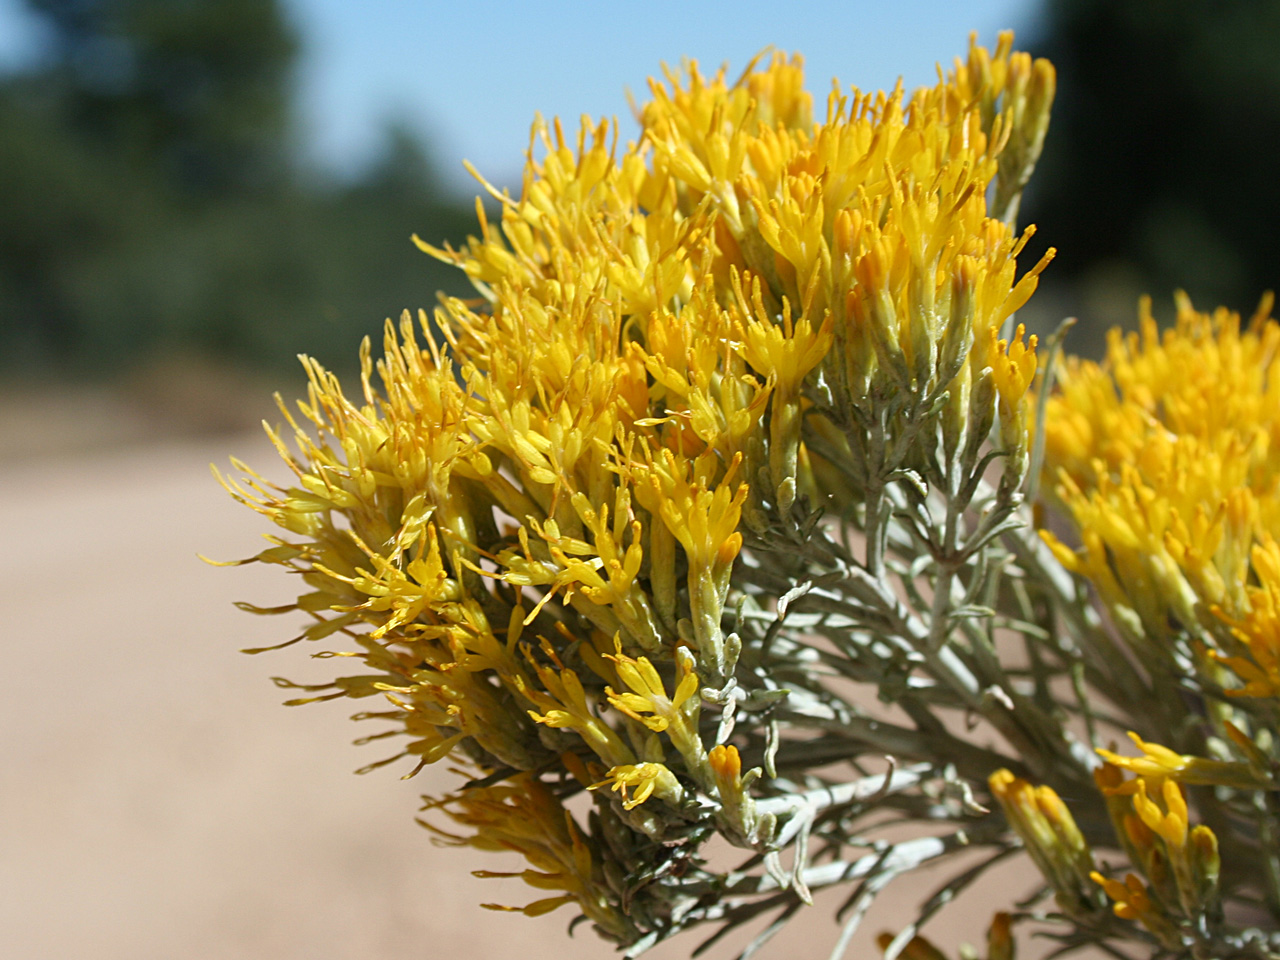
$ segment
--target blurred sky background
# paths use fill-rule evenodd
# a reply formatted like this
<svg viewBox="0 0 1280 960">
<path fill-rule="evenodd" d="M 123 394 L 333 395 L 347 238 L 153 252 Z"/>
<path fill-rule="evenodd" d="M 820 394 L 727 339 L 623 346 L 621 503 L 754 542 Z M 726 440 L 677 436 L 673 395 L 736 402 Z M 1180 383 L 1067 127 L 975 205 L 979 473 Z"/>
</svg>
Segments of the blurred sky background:
<svg viewBox="0 0 1280 960">
<path fill-rule="evenodd" d="M 711 68 L 727 61 L 736 70 L 766 45 L 804 53 L 811 89 L 824 94 L 831 77 L 866 88 L 891 86 L 901 74 L 909 87 L 933 82 L 936 65 L 962 53 L 970 29 L 990 43 L 998 30 L 1012 27 L 1025 34 L 1037 20 L 1036 0 L 905 0 L 892 4 L 862 0 L 802 4 L 782 18 L 776 1 L 748 0 L 733 3 L 662 0 L 591 3 L 562 0 L 532 4 L 499 0 L 453 3 L 406 0 L 287 0 L 284 6 L 302 44 L 295 81 L 305 154 L 332 173 L 353 177 L 376 160 L 385 127 L 404 122 L 429 143 L 444 184 L 469 196 L 475 185 L 461 165 L 468 158 L 493 182 L 517 186 L 522 154 L 534 112 L 575 120 L 580 115 L 629 117 L 626 89 L 643 98 L 647 78 L 657 73 L 660 64 L 690 57 Z M 23 0 L 0 0 L 0 66 L 6 69 L 35 66 L 48 51 L 48 30 Z"/>
</svg>

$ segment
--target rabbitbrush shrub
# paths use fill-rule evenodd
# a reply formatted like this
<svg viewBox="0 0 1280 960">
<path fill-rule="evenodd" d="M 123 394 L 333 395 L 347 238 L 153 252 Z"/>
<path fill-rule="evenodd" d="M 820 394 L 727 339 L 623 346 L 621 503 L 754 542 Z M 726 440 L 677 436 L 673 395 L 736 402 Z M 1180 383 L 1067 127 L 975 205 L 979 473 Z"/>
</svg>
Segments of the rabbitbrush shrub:
<svg viewBox="0 0 1280 960">
<path fill-rule="evenodd" d="M 298 637 L 357 669 L 292 701 L 362 699 L 374 739 L 395 735 L 409 772 L 445 759 L 463 772 L 449 796 L 427 798 L 424 823 L 444 842 L 523 853 L 537 898 L 518 909 L 532 916 L 565 907 L 630 955 L 691 927 L 726 930 L 768 914 L 762 941 L 829 885 L 848 889 L 839 956 L 876 893 L 911 870 L 968 855 L 920 919 L 1001 859 L 1025 854 L 1043 875 L 1043 896 L 994 918 L 988 957 L 1012 957 L 1015 926 L 1036 919 L 1067 949 L 1095 944 L 1122 956 L 1261 958 L 1280 954 L 1280 743 L 1280 329 L 1263 308 L 1249 323 L 1180 303 L 1176 327 L 1161 334 L 1145 309 L 1137 335 L 1112 334 L 1103 365 L 1053 358 L 1012 323 L 1049 259 L 1018 264 L 1029 234 L 1013 222 L 1048 126 L 1055 71 L 1002 36 L 993 54 L 976 44 L 933 89 L 831 93 L 817 118 L 797 58 L 765 57 L 733 82 L 690 65 L 651 85 L 635 143 L 620 144 L 615 124 L 537 125 L 519 199 L 485 186 L 502 208 L 461 250 L 421 247 L 466 272 L 478 294 L 387 325 L 380 357 L 364 342 L 361 381 L 353 390 L 308 358 L 309 397 L 284 415 L 297 452 L 269 430 L 296 481 L 277 487 L 237 461 L 232 493 L 281 528 L 254 560 L 283 567 L 306 586 L 288 610 L 311 618 Z M 939 957 L 912 925 L 883 943 L 887 956 Z M 715 837 L 741 856 L 706 855 Z"/>
</svg>

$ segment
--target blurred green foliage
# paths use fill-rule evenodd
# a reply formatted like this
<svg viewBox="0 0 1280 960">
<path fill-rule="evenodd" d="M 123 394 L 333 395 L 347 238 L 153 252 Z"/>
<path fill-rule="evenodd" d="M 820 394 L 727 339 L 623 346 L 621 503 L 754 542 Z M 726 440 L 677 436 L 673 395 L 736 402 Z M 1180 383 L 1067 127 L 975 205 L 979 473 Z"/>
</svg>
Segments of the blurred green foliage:
<svg viewBox="0 0 1280 960">
<path fill-rule="evenodd" d="M 1280 284 L 1280 177 L 1276 173 L 1276 152 L 1280 142 L 1280 0 L 1047 0 L 1035 53 L 1051 58 L 1058 70 L 1058 99 L 1040 167 L 1025 198 L 1022 220 L 1040 226 L 1039 242 L 1056 246 L 1060 254 L 1046 275 L 1044 292 L 1074 287 L 1064 307 L 1082 311 L 1082 318 L 1111 322 L 1134 317 L 1137 293 L 1151 293 L 1158 311 L 1170 315 L 1173 289 L 1186 288 L 1197 304 L 1252 311 L 1262 291 Z M 1108 298 L 1124 316 L 1097 318 Z"/>
<path fill-rule="evenodd" d="M 408 238 L 415 232 L 434 242 L 463 239 L 475 216 L 470 206 L 439 192 L 423 145 L 404 129 L 388 129 L 379 160 L 355 182 L 330 182 L 302 164 L 297 146 L 291 85 L 299 41 L 276 0 L 26 0 L 49 28 L 50 48 L 38 68 L 0 79 L 0 346 L 0 375 L 115 372 L 173 352 L 198 352 L 267 368 L 291 363 L 303 350 L 338 368 L 351 364 L 359 338 L 406 308 L 432 307 L 439 288 L 466 295 L 465 278 L 416 250 Z"/>
</svg>

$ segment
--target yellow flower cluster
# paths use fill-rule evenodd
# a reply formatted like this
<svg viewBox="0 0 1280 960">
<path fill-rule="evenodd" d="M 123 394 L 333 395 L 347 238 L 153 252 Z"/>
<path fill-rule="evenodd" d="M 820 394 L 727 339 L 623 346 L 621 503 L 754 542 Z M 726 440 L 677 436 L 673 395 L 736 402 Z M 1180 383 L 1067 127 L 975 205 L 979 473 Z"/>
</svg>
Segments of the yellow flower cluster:
<svg viewBox="0 0 1280 960">
<path fill-rule="evenodd" d="M 1086 917 L 1094 905 L 1089 879 L 1093 866 L 1092 853 L 1071 813 L 1055 791 L 1047 786 L 1036 787 L 1004 768 L 990 775 L 989 786 L 992 794 L 1000 804 L 1010 825 L 1022 839 L 1030 856 L 1053 889 L 1057 903 L 1064 912 L 1075 917 Z"/>
<path fill-rule="evenodd" d="M 1046 465 L 1057 494 L 1081 532 L 1083 546 L 1076 553 L 1054 544 L 1066 566 L 1091 578 L 1122 628 L 1162 639 L 1170 636 L 1169 611 L 1188 629 L 1195 623 L 1194 604 L 1217 606 L 1233 617 L 1251 608 L 1245 592 L 1252 546 L 1280 533 L 1280 378 L 1276 377 L 1280 327 L 1269 321 L 1270 297 L 1243 330 L 1238 316 L 1220 308 L 1212 316 L 1195 311 L 1185 296 L 1179 296 L 1177 325 L 1161 334 L 1144 300 L 1138 333 L 1110 333 L 1105 366 L 1070 359 L 1061 374 L 1059 392 L 1047 401 Z"/>
<path fill-rule="evenodd" d="M 1222 309 L 1209 316 L 1195 311 L 1185 296 L 1179 296 L 1177 325 L 1160 334 L 1144 300 L 1138 333 L 1111 333 L 1105 365 L 1069 360 L 1062 373 L 1060 391 L 1047 401 L 1046 468 L 1057 484 L 1054 492 L 1078 528 L 1081 546 L 1073 551 L 1046 531 L 1045 538 L 1067 568 L 1090 578 L 1128 642 L 1152 663 L 1166 657 L 1180 669 L 1191 663 L 1212 678 L 1218 673 L 1202 653 L 1229 668 L 1243 685 L 1228 694 L 1273 698 L 1277 692 L 1277 601 L 1280 591 L 1280 411 L 1280 326 L 1269 319 L 1270 295 L 1243 330 L 1238 316 Z"/>
<path fill-rule="evenodd" d="M 1057 502 L 1073 521 L 1081 546 L 1073 550 L 1046 531 L 1044 537 L 1063 564 L 1090 580 L 1142 670 L 1140 679 L 1164 705 L 1150 721 L 1183 750 L 1130 734 L 1139 756 L 1099 750 L 1105 764 L 1094 773 L 1111 815 L 1116 838 L 1135 869 L 1123 882 L 1092 874 L 1114 903 L 1116 916 L 1141 923 L 1165 949 L 1180 951 L 1203 935 L 1205 919 L 1219 913 L 1219 838 L 1206 824 L 1192 826 L 1186 787 L 1213 787 L 1200 797 L 1219 825 L 1229 824 L 1222 805 L 1238 795 L 1247 810 L 1274 785 L 1274 764 L 1265 754 L 1274 744 L 1280 636 L 1280 393 L 1280 326 L 1270 319 L 1269 295 L 1247 326 L 1228 310 L 1201 314 L 1180 294 L 1176 325 L 1160 334 L 1144 300 L 1137 333 L 1111 332 L 1104 365 L 1067 360 L 1057 393 L 1048 399 L 1045 434 L 1046 465 Z M 1200 707 L 1185 712 L 1182 697 L 1202 691 Z"/>
<path fill-rule="evenodd" d="M 614 937 L 621 938 L 628 934 L 628 920 L 613 906 L 598 880 L 600 851 L 577 827 L 571 815 L 548 789 L 529 774 L 520 774 L 505 784 L 471 789 L 458 797 L 428 801 L 427 809 L 441 808 L 456 823 L 472 831 L 461 837 L 423 820 L 423 825 L 449 844 L 465 845 L 498 852 L 517 851 L 523 855 L 532 867 L 518 874 L 476 871 L 477 877 L 519 877 L 535 888 L 562 892 L 518 908 L 486 903 L 487 908 L 497 910 L 518 910 L 529 916 L 541 915 L 571 902 L 579 905 L 585 916 Z"/>
<path fill-rule="evenodd" d="M 1094 855 L 1067 806 L 1050 786 L 1035 786 L 1003 769 L 990 777 L 990 790 L 1052 890 L 1060 910 L 1084 926 L 1097 926 L 1102 902 L 1097 894 L 1104 892 L 1112 901 L 1115 915 L 1139 923 L 1167 950 L 1184 949 L 1183 930 L 1202 930 L 1205 918 L 1218 908 L 1219 857 L 1217 836 L 1204 824 L 1190 828 L 1188 807 L 1182 786 L 1168 775 L 1173 769 L 1185 770 L 1193 758 L 1175 758 L 1158 746 L 1143 743 L 1134 736 L 1148 758 L 1134 762 L 1101 750 L 1111 761 L 1095 770 L 1095 780 L 1104 797 L 1118 844 L 1149 881 L 1131 872 L 1122 883 L 1104 876 L 1095 866 Z M 1121 768 L 1127 766 L 1140 774 L 1125 782 Z"/>
<path fill-rule="evenodd" d="M 1238 619 L 1224 618 L 1233 626 L 1232 635 L 1245 646 L 1235 655 L 1225 655 L 1216 651 L 1211 652 L 1214 659 L 1231 669 L 1242 683 L 1242 687 L 1226 690 L 1228 696 L 1280 699 L 1280 546 L 1268 529 L 1260 543 L 1253 545 L 1250 555 L 1257 585 L 1246 584 L 1247 610 Z"/>
<path fill-rule="evenodd" d="M 380 360 L 364 344 L 360 390 L 349 396 L 334 376 L 308 360 L 309 395 L 287 419 L 299 454 L 271 434 L 297 482 L 279 489 L 246 468 L 232 492 L 286 531 L 255 559 L 292 569 L 307 589 L 291 606 L 317 621 L 296 640 L 343 634 L 368 672 L 315 689 L 319 697 L 384 695 L 392 708 L 360 715 L 390 721 L 420 765 L 454 754 L 502 782 L 467 789 L 439 806 L 472 831 L 465 843 L 522 850 L 534 865 L 527 881 L 562 893 L 525 909 L 532 913 L 573 901 L 612 938 L 630 938 L 616 844 L 594 843 L 566 818 L 560 801 L 585 787 L 627 836 L 667 842 L 708 821 L 735 843 L 767 852 L 775 822 L 755 811 L 750 784 L 727 722 L 701 724 L 702 705 L 729 703 L 742 641 L 726 628 L 726 602 L 745 537 L 792 524 L 821 502 L 847 503 L 859 494 L 846 469 L 868 470 L 855 427 L 907 402 L 938 415 L 947 450 L 982 447 L 999 416 L 1002 444 L 1025 464 L 1027 392 L 1036 367 L 1033 341 L 999 339 L 1000 325 L 1030 297 L 1046 259 L 1018 278 L 1016 259 L 1026 240 L 986 208 L 997 175 L 1008 206 L 1034 165 L 1053 93 L 1052 67 L 1011 50 L 1006 36 L 993 55 L 977 45 L 942 83 L 915 93 L 832 93 L 816 122 L 798 59 L 776 55 L 750 66 L 736 83 L 690 66 L 652 85 L 638 141 L 621 146 L 614 125 L 584 123 L 575 136 L 537 122 L 519 200 L 486 187 L 502 208 L 495 223 L 478 201 L 479 233 L 460 249 L 420 247 L 466 271 L 480 295 L 387 327 Z"/>
<path fill-rule="evenodd" d="M 1205 824 L 1192 827 L 1184 788 L 1173 778 L 1164 776 L 1175 766 L 1184 767 L 1191 758 L 1179 757 L 1174 764 L 1170 752 L 1151 744 L 1144 744 L 1134 736 L 1148 758 L 1137 763 L 1100 750 L 1110 761 L 1095 771 L 1095 780 L 1106 799 L 1115 835 L 1131 862 L 1148 880 L 1130 871 L 1122 883 L 1093 870 L 1091 877 L 1113 902 L 1114 913 L 1120 918 L 1139 922 L 1167 949 L 1177 950 L 1185 948 L 1185 930 L 1202 931 L 1204 919 L 1218 911 L 1220 863 L 1217 836 Z M 1139 772 L 1135 779 L 1124 781 L 1121 769 L 1124 765 Z M 1164 760 L 1168 766 L 1157 766 L 1153 758 Z"/>
</svg>

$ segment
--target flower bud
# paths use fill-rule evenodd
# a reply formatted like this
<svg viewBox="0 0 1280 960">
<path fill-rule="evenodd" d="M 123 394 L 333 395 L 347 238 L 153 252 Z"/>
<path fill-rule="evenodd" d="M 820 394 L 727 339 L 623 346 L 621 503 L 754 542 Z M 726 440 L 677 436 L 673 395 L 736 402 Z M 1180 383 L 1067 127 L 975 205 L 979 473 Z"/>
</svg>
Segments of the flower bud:
<svg viewBox="0 0 1280 960">
<path fill-rule="evenodd" d="M 1198 824 L 1190 833 L 1191 861 L 1196 883 L 1196 892 L 1202 909 L 1211 910 L 1216 906 L 1221 865 L 1217 837 L 1209 827 Z"/>
<path fill-rule="evenodd" d="M 988 953 L 987 960 L 1015 960 L 1015 943 L 1011 931 L 1011 917 L 1009 913 L 1001 911 L 994 915 L 988 934 Z"/>
<path fill-rule="evenodd" d="M 1096 903 L 1088 881 L 1093 868 L 1092 854 L 1068 809 L 1054 791 L 1047 786 L 1035 787 L 1003 768 L 990 776 L 989 787 L 1000 804 L 1010 824 L 1022 839 L 1029 853 L 1044 877 L 1055 890 L 1057 901 L 1065 912 L 1076 916 L 1092 912 Z"/>
</svg>

